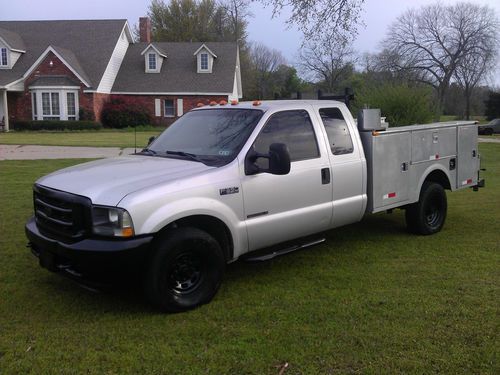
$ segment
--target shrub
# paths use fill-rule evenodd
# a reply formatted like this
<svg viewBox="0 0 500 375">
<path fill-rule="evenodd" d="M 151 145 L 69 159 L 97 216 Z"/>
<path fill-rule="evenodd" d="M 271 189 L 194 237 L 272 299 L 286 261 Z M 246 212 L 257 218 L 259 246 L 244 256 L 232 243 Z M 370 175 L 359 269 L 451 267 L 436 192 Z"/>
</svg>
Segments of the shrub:
<svg viewBox="0 0 500 375">
<path fill-rule="evenodd" d="M 142 107 L 137 105 L 126 103 L 122 100 L 118 99 L 112 99 L 103 106 L 101 117 L 104 127 L 119 128 L 134 127 L 140 125 L 147 125 L 151 123 L 151 119 L 149 113 Z"/>
<path fill-rule="evenodd" d="M 368 87 L 356 96 L 353 112 L 354 116 L 357 116 L 357 111 L 367 105 L 371 108 L 380 108 L 382 115 L 386 117 L 386 121 L 392 126 L 402 126 L 430 122 L 436 115 L 435 107 L 433 103 L 433 95 L 430 88 L 400 84 L 386 84 L 375 87 Z"/>
<path fill-rule="evenodd" d="M 83 121 L 95 121 L 95 117 L 94 112 L 84 108 L 80 108 L 79 111 L 79 119 Z"/>
<path fill-rule="evenodd" d="M 97 130 L 102 129 L 102 125 L 100 123 L 93 121 L 57 121 L 53 120 L 47 121 L 44 120 L 40 121 L 15 121 L 12 126 L 13 130 L 20 131 L 52 130 Z"/>
</svg>

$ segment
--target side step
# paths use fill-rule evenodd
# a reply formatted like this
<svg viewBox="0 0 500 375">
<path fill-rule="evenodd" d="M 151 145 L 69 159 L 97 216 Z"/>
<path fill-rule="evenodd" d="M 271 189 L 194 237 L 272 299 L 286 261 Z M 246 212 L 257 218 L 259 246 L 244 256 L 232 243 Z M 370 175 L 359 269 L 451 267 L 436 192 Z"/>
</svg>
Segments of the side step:
<svg viewBox="0 0 500 375">
<path fill-rule="evenodd" d="M 316 245 L 324 242 L 327 240 L 324 238 L 319 238 L 302 244 L 298 244 L 283 248 L 284 249 L 271 250 L 271 252 L 263 253 L 259 250 L 259 254 L 252 254 L 242 259 L 246 262 L 261 262 L 270 260 L 283 255 Z M 276 247 L 270 248 L 272 249 Z"/>
</svg>

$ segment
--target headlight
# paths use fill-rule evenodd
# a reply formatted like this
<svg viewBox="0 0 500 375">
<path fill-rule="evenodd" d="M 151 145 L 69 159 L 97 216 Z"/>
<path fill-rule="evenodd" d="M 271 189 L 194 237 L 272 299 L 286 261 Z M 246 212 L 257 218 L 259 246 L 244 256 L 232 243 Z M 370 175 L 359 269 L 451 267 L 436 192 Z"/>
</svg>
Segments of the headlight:
<svg viewBox="0 0 500 375">
<path fill-rule="evenodd" d="M 130 237 L 134 235 L 134 230 L 132 220 L 128 212 L 124 209 L 112 207 L 93 206 L 92 211 L 92 221 L 93 233 L 98 235 L 120 237 Z"/>
</svg>

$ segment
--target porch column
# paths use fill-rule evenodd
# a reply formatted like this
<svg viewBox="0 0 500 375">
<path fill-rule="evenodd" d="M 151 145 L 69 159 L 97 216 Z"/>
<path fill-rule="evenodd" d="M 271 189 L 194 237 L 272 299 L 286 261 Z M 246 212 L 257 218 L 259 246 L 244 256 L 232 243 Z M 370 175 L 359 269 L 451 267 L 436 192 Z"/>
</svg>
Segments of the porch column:
<svg viewBox="0 0 500 375">
<path fill-rule="evenodd" d="M 9 116 L 8 109 L 7 94 L 7 90 L 3 90 L 2 100 L 3 102 L 4 120 L 4 128 L 5 132 L 8 132 L 9 130 Z"/>
</svg>

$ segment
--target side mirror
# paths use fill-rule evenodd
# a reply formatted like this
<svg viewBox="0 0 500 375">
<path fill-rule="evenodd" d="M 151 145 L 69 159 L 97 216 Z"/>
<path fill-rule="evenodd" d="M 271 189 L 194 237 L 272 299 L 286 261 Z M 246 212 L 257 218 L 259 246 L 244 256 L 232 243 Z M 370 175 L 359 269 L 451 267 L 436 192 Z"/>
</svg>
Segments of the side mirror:
<svg viewBox="0 0 500 375">
<path fill-rule="evenodd" d="M 278 175 L 285 175 L 289 173 L 291 168 L 290 155 L 287 146 L 282 143 L 274 143 L 270 145 L 268 154 L 260 154 L 253 150 L 248 153 L 245 162 L 245 175 L 252 175 L 263 172 Z M 264 169 L 259 167 L 255 163 L 258 158 L 267 158 L 269 161 L 269 169 Z"/>
<path fill-rule="evenodd" d="M 148 141 L 148 145 L 147 143 L 148 147 L 156 138 L 155 136 L 151 136 Z"/>
</svg>

